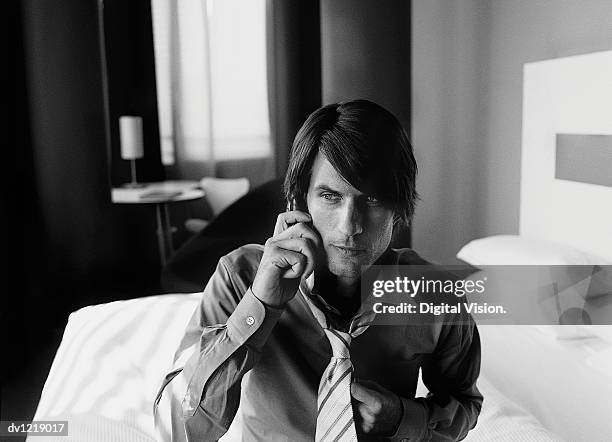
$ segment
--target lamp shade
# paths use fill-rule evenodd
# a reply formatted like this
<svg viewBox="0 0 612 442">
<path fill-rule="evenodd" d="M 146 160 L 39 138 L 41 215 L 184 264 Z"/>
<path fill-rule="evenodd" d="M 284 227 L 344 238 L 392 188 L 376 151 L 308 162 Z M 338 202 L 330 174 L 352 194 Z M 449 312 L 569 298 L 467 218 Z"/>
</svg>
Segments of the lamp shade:
<svg viewBox="0 0 612 442">
<path fill-rule="evenodd" d="M 122 116 L 119 118 L 120 126 L 121 158 L 128 160 L 143 158 L 143 134 L 142 117 L 134 116 Z"/>
</svg>

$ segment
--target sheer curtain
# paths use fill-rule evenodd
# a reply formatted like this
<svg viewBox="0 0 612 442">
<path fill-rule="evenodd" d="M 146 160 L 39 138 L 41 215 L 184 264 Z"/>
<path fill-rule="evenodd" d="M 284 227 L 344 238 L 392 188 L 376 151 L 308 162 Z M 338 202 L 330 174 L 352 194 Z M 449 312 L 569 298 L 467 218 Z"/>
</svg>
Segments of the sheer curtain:
<svg viewBox="0 0 612 442">
<path fill-rule="evenodd" d="M 157 91 L 162 159 L 163 163 L 176 169 L 178 177 L 196 179 L 206 175 L 216 175 L 221 163 L 271 158 L 270 130 L 266 70 L 266 0 L 152 0 L 153 30 L 155 48 Z"/>
</svg>

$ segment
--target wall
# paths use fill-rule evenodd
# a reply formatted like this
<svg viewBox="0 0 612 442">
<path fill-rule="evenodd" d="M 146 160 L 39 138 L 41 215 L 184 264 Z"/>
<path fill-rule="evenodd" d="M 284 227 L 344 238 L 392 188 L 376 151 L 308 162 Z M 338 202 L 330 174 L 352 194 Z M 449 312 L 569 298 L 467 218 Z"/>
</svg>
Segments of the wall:
<svg viewBox="0 0 612 442">
<path fill-rule="evenodd" d="M 322 95 L 324 104 L 359 98 L 369 99 L 384 106 L 394 113 L 407 130 L 410 131 L 410 3 L 403 0 L 321 0 L 321 33 Z"/>
<path fill-rule="evenodd" d="M 416 187 L 422 198 L 417 207 L 413 227 L 413 247 L 427 258 L 439 262 L 445 262 L 465 236 L 472 237 L 478 233 L 480 220 L 478 200 L 482 186 L 481 173 L 481 153 L 484 149 L 484 132 L 483 117 L 486 113 L 484 97 L 487 89 L 487 61 L 486 56 L 489 38 L 488 21 L 489 9 L 486 2 L 459 0 L 453 2 L 441 1 L 413 1 L 413 24 L 412 139 L 419 171 Z"/>
<path fill-rule="evenodd" d="M 267 71 L 269 108 L 272 140 L 275 151 L 275 176 L 280 177 L 284 176 L 288 165 L 289 154 L 295 135 L 308 115 L 321 106 L 321 74 L 320 11 L 319 0 L 269 0 L 266 5 Z"/>
<path fill-rule="evenodd" d="M 454 256 L 461 246 L 474 238 L 503 233 L 518 234 L 522 101 L 522 66 L 528 62 L 604 50 L 612 48 L 612 2 L 605 0 L 567 1 L 563 0 L 549 1 L 517 0 L 508 1 L 467 0 L 412 0 L 413 49 L 412 90 L 412 137 L 420 172 L 417 184 L 422 197 L 415 216 L 413 234 L 414 247 L 426 257 L 438 262 L 454 262 Z"/>
<path fill-rule="evenodd" d="M 486 207 L 483 233 L 491 234 L 503 231 L 518 232 L 522 97 L 522 65 L 528 62 L 612 49 L 612 2 L 608 0 L 567 0 L 545 1 L 516 0 L 511 2 L 503 1 L 493 2 L 491 21 L 491 68 L 490 72 L 491 92 L 489 96 L 489 130 L 486 141 L 490 147 L 487 151 L 487 182 L 491 183 L 483 201 Z"/>
</svg>

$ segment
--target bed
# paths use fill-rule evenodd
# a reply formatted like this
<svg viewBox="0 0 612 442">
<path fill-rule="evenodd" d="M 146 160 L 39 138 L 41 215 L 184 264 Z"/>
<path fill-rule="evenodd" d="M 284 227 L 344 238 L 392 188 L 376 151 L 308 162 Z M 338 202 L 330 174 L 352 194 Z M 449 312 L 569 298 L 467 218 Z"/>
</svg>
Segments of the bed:
<svg viewBox="0 0 612 442">
<path fill-rule="evenodd" d="M 119 441 L 140 442 L 156 440 L 152 414 L 152 403 L 161 379 L 171 366 L 173 355 L 200 293 L 163 295 L 86 307 L 71 314 L 37 409 L 35 420 L 68 420 L 69 436 L 60 439 L 66 441 Z M 564 367 L 549 384 L 554 385 L 560 379 L 571 374 L 577 382 L 570 394 L 606 389 L 612 395 L 612 380 L 605 372 L 594 378 L 576 362 L 588 352 L 583 348 L 573 348 L 570 353 L 556 354 L 554 340 L 537 330 L 513 330 L 516 339 L 507 342 L 508 329 L 488 327 L 481 330 L 484 364 L 479 386 L 486 398 L 477 427 L 468 435 L 468 441 L 564 441 L 535 417 L 530 407 L 547 407 L 550 395 L 541 398 L 536 390 L 531 393 L 532 402 L 519 402 L 518 398 L 502 392 L 505 386 L 515 381 L 506 373 L 513 370 L 518 376 L 539 374 L 538 379 L 547 377 L 551 374 L 542 372 L 543 365 Z M 598 414 L 582 413 L 585 427 L 593 420 L 602 419 L 605 413 L 604 395 L 581 396 L 586 400 L 598 400 L 601 408 Z M 238 416 L 222 441 L 240 440 L 240 420 Z M 532 367 L 525 366 L 525 356 L 538 361 L 537 355 L 544 355 L 545 360 Z M 501 360 L 497 351 L 503 341 L 506 358 Z M 605 440 L 601 432 L 600 437 L 587 440 Z M 420 383 L 420 394 L 426 394 Z M 575 422 L 579 417 L 575 416 L 569 422 Z"/>
<path fill-rule="evenodd" d="M 152 403 L 161 378 L 171 367 L 172 357 L 200 293 L 163 295 L 86 307 L 71 314 L 34 418 L 40 420 L 68 420 L 70 436 L 60 440 L 89 441 L 156 441 L 152 415 Z M 504 326 L 485 326 L 480 328 L 483 352 L 483 365 L 479 386 L 486 400 L 478 423 L 466 441 L 509 441 L 608 440 L 612 432 L 610 398 L 612 394 L 612 368 L 596 358 L 612 354 L 612 343 L 597 337 L 576 341 L 569 339 L 559 340 L 544 327 Z M 223 440 L 240 440 L 239 417 Z M 420 384 L 420 396 L 425 394 L 424 386 Z"/>
<path fill-rule="evenodd" d="M 612 187 L 555 178 L 554 134 L 565 131 L 612 134 L 612 119 L 601 118 L 601 112 L 606 112 L 612 99 L 597 87 L 608 84 L 612 74 L 612 52 L 528 64 L 525 69 L 524 123 L 520 234 L 483 238 L 470 242 L 458 254 L 459 258 L 472 265 L 539 263 L 592 264 L 612 264 Z M 85 307 L 71 314 L 42 393 L 34 420 L 68 420 L 69 434 L 58 441 L 152 441 L 157 439 L 153 424 L 152 405 L 162 378 L 170 369 L 174 352 L 201 294 L 197 292 L 188 294 L 168 294 Z M 482 325 L 480 329 L 482 345 L 482 369 L 478 384 L 485 398 L 478 424 L 468 435 L 467 441 L 612 441 L 612 334 L 609 326 L 550 326 Z M 561 106 L 558 101 L 568 94 L 577 94 L 579 103 L 586 96 L 596 104 L 588 108 L 597 115 L 590 117 L 583 107 Z M 239 412 L 223 441 L 241 440 Z M 566 205 L 560 203 L 569 196 L 580 206 L 580 216 L 568 215 Z M 425 387 L 420 383 L 417 395 L 426 395 Z M 554 110 L 541 108 L 543 100 Z M 193 257 L 193 242 L 189 247 L 189 256 Z M 37 436 L 36 441 L 49 439 Z"/>
</svg>

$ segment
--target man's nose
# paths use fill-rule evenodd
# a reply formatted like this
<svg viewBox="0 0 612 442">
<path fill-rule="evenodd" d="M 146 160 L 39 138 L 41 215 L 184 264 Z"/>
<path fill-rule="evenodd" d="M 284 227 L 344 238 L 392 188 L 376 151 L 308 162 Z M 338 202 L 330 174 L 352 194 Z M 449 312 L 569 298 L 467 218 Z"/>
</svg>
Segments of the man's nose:
<svg viewBox="0 0 612 442">
<path fill-rule="evenodd" d="M 343 235 L 350 237 L 360 234 L 363 230 L 362 223 L 362 215 L 359 209 L 354 202 L 349 200 L 343 206 L 341 210 L 338 228 Z"/>
</svg>

